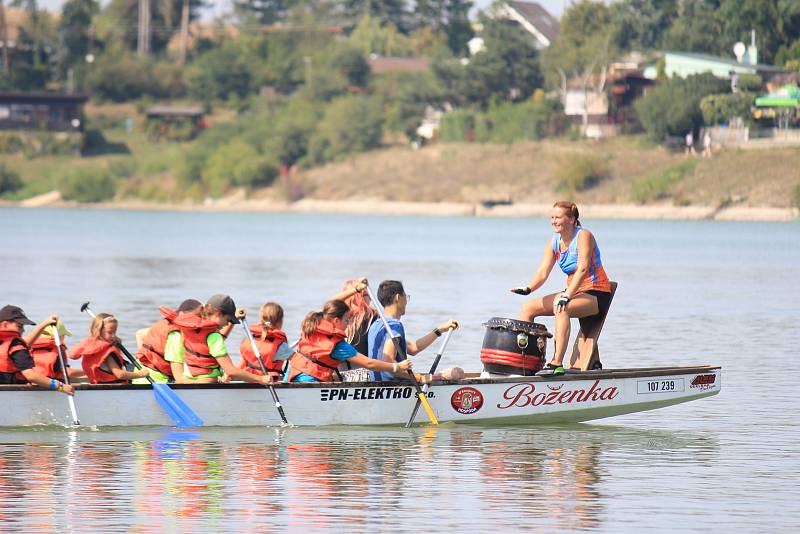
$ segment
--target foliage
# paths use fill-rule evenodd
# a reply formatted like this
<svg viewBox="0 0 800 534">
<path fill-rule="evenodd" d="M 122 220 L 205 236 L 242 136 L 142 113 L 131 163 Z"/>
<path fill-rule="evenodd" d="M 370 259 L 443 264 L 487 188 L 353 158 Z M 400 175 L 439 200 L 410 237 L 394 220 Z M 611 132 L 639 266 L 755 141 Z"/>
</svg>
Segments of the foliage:
<svg viewBox="0 0 800 534">
<path fill-rule="evenodd" d="M 12 193 L 20 189 L 23 185 L 18 174 L 7 168 L 4 164 L 0 163 L 0 195 L 4 195 L 8 193 Z"/>
<path fill-rule="evenodd" d="M 563 192 L 579 192 L 591 189 L 610 176 L 610 168 L 606 159 L 597 156 L 587 155 L 580 155 L 571 158 L 562 163 L 559 168 L 559 181 L 556 189 Z"/>
<path fill-rule="evenodd" d="M 798 182 L 794 187 L 792 191 L 792 194 L 791 198 L 792 200 L 792 204 L 795 208 L 800 209 L 800 182 Z"/>
<path fill-rule="evenodd" d="M 696 160 L 689 160 L 672 166 L 660 172 L 639 178 L 633 183 L 631 194 L 633 201 L 639 204 L 643 204 L 668 198 L 676 185 L 693 172 L 697 162 Z"/>
<path fill-rule="evenodd" d="M 351 44 L 361 50 L 364 55 L 377 54 L 381 56 L 390 56 L 395 57 L 408 56 L 412 54 L 412 42 L 410 38 L 399 31 L 393 23 L 382 25 L 378 19 L 365 14 L 355 28 L 349 38 Z"/>
<path fill-rule="evenodd" d="M 492 107 L 477 117 L 475 128 L 475 141 L 481 142 L 508 143 L 521 140 L 538 140 L 548 135 L 557 135 L 562 133 L 561 125 L 566 125 L 563 121 L 552 120 L 558 112 L 554 104 L 548 101 L 539 102 L 529 101 L 521 104 L 505 103 Z"/>
<path fill-rule="evenodd" d="M 748 119 L 751 115 L 751 108 L 755 101 L 756 93 L 739 92 L 730 94 L 716 94 L 705 96 L 699 103 L 705 124 L 711 124 L 715 125 L 720 124 L 727 123 L 732 119 L 737 118 Z"/>
<path fill-rule="evenodd" d="M 382 115 L 378 100 L 365 96 L 358 95 L 339 97 L 331 102 L 325 109 L 325 113 L 316 130 L 309 141 L 309 162 L 316 164 L 326 163 L 347 155 L 376 148 L 380 145 L 382 137 Z"/>
<path fill-rule="evenodd" d="M 429 73 L 386 73 L 375 79 L 371 87 L 374 93 L 383 99 L 384 125 L 387 130 L 405 134 L 408 139 L 413 139 L 416 135 L 416 130 L 424 117 L 427 108 L 440 108 L 444 103 L 442 89 L 435 77 Z"/>
<path fill-rule="evenodd" d="M 762 91 L 764 84 L 763 80 L 758 74 L 743 74 L 738 76 L 736 84 L 737 90 L 743 92 L 758 93 Z"/>
<path fill-rule="evenodd" d="M 252 66 L 260 62 L 260 58 L 253 54 L 240 42 L 229 41 L 216 48 L 214 48 L 203 54 L 191 65 L 187 69 L 186 75 L 189 94 L 194 98 L 204 102 L 208 102 L 218 99 L 224 100 L 232 94 L 242 98 L 254 91 L 260 81 Z"/>
<path fill-rule="evenodd" d="M 100 167 L 79 167 L 65 173 L 60 183 L 60 192 L 65 199 L 88 203 L 100 202 L 113 198 L 117 189 L 117 180 L 108 170 Z"/>
<path fill-rule="evenodd" d="M 83 145 L 83 135 L 76 133 L 52 133 L 44 131 L 8 131 L 0 133 L 0 153 L 15 154 L 22 154 L 28 158 L 33 158 L 48 155 L 75 155 L 80 153 Z"/>
<path fill-rule="evenodd" d="M 699 104 L 700 100 L 709 94 L 722 93 L 730 89 L 727 81 L 719 79 L 708 73 L 686 77 L 686 79 L 678 78 L 672 78 L 658 85 L 652 89 L 635 103 L 635 110 L 644 128 L 652 140 L 656 142 L 662 142 L 669 136 L 682 136 L 688 131 L 698 129 L 703 123 L 703 117 Z"/>
<path fill-rule="evenodd" d="M 130 54 L 125 53 L 117 56 L 107 54 L 93 64 L 87 75 L 86 84 L 94 97 L 100 100 L 108 100 L 116 102 L 122 102 L 147 96 L 155 98 L 178 97 L 183 96 L 186 92 L 183 82 L 180 67 L 173 64 L 155 62 L 151 60 L 142 59 Z"/>
<path fill-rule="evenodd" d="M 474 140 L 476 116 L 476 112 L 467 108 L 460 108 L 443 116 L 440 123 L 440 136 L 443 141 L 455 142 L 470 141 Z"/>
</svg>

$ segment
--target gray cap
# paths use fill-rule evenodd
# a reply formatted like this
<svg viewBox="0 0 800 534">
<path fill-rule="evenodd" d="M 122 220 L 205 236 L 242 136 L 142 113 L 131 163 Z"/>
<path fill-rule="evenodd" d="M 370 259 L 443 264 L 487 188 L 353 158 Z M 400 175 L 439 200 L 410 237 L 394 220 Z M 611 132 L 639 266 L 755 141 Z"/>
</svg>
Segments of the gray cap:
<svg viewBox="0 0 800 534">
<path fill-rule="evenodd" d="M 240 322 L 235 316 L 236 307 L 234 301 L 230 296 L 222 294 L 216 294 L 208 299 L 207 304 L 215 307 L 227 318 L 230 323 L 235 324 L 239 324 Z"/>
</svg>

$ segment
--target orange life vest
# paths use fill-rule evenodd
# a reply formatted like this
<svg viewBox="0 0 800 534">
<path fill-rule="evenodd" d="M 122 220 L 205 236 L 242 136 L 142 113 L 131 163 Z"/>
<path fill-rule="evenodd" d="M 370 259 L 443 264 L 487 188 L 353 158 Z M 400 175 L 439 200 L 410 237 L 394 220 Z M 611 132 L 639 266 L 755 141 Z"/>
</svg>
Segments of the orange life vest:
<svg viewBox="0 0 800 534">
<path fill-rule="evenodd" d="M 346 335 L 342 329 L 335 327 L 330 321 L 322 319 L 315 331 L 311 336 L 301 339 L 297 351 L 290 359 L 291 370 L 289 382 L 302 372 L 324 382 L 330 381 L 341 362 L 331 357 L 332 350 L 338 342 L 344 340 Z"/>
<path fill-rule="evenodd" d="M 287 342 L 287 337 L 285 333 L 278 329 L 267 329 L 264 336 L 264 325 L 251 325 L 250 330 L 254 337 L 262 361 L 269 374 L 274 378 L 278 378 L 283 376 L 283 362 L 272 360 L 281 344 Z M 248 372 L 261 376 L 263 374 L 254 353 L 249 339 L 245 338 L 240 345 L 240 353 L 245 362 Z"/>
<path fill-rule="evenodd" d="M 60 365 L 59 356 L 54 338 L 48 336 L 41 335 L 37 339 L 30 347 L 29 351 L 34 361 L 36 370 L 45 376 L 63 381 L 64 375 Z M 68 353 L 66 345 L 62 342 L 60 348 L 65 358 Z"/>
<path fill-rule="evenodd" d="M 174 331 L 178 331 L 179 327 L 174 324 L 174 321 L 177 316 L 177 312 L 162 306 L 159 310 L 164 318 L 154 323 L 150 328 L 146 336 L 144 337 L 142 346 L 136 353 L 137 358 L 143 365 L 156 370 L 170 377 L 173 376 L 170 364 L 164 357 L 165 348 L 168 335 Z"/>
<path fill-rule="evenodd" d="M 185 352 L 185 364 L 192 377 L 210 373 L 219 367 L 217 360 L 210 353 L 207 341 L 209 335 L 219 330 L 219 323 L 194 315 L 176 317 L 174 323 L 182 333 Z"/>
<path fill-rule="evenodd" d="M 124 362 L 121 357 L 118 349 L 114 344 L 102 339 L 92 337 L 88 337 L 77 344 L 70 352 L 70 359 L 77 359 L 82 358 L 82 367 L 90 383 L 102 383 L 127 382 L 118 379 L 110 370 L 106 365 L 107 358 L 111 357 L 121 369 L 125 369 Z"/>
<path fill-rule="evenodd" d="M 15 373 L 16 379 L 23 383 L 28 382 L 11 359 L 11 355 L 19 351 L 29 350 L 28 345 L 16 330 L 9 330 L 0 329 L 0 373 Z M 11 348 L 12 342 L 17 340 L 22 342 Z"/>
</svg>

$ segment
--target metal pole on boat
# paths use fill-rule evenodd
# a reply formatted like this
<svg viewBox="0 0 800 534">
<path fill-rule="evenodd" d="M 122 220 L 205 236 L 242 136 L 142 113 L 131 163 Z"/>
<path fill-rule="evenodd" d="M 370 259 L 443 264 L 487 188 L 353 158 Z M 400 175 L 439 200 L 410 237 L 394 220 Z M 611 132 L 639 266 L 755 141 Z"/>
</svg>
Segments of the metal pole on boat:
<svg viewBox="0 0 800 534">
<path fill-rule="evenodd" d="M 387 333 L 391 338 L 397 352 L 405 359 L 407 355 L 400 342 L 399 337 L 394 334 L 387 321 L 384 315 L 384 311 L 382 306 L 373 293 L 369 285 L 365 284 L 366 289 L 374 307 L 377 311 Z M 409 370 L 407 372 L 409 377 L 417 392 L 418 403 L 419 401 L 425 410 L 432 424 L 436 425 L 440 424 L 427 399 L 427 395 L 422 389 L 417 381 L 413 371 Z"/>
<path fill-rule="evenodd" d="M 451 335 L 453 333 L 453 329 L 449 328 L 443 340 L 429 371 L 430 376 L 434 374 L 440 361 L 441 357 L 445 350 Z M 418 398 L 410 418 L 404 427 L 408 428 L 412 425 L 420 406 L 420 402 Z M 425 384 L 422 389 L 426 396 L 430 388 L 430 384 Z"/>
<path fill-rule="evenodd" d="M 262 372 L 265 376 L 269 376 L 262 359 L 256 343 L 247 323 L 246 319 L 243 316 L 240 321 L 245 333 L 249 340 L 253 351 Z M 271 383 L 266 386 L 271 395 L 276 408 L 277 409 L 282 420 L 282 425 L 289 425 L 289 423 L 283 409 L 277 394 L 272 384 Z"/>
<path fill-rule="evenodd" d="M 64 382 L 69 385 L 71 384 L 65 358 L 62 350 L 61 349 L 61 340 L 58 331 L 58 324 L 52 325 L 53 334 L 53 338 L 55 342 L 60 365 L 64 376 Z M 73 396 L 68 396 L 69 405 L 74 426 L 80 426 L 80 422 L 78 418 L 76 407 Z"/>
</svg>

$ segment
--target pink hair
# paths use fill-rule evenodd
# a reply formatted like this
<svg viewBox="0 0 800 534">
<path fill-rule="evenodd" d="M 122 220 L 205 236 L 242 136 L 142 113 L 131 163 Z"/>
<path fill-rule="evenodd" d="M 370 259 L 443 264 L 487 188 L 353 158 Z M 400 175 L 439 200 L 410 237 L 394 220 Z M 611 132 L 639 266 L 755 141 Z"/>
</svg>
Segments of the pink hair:
<svg viewBox="0 0 800 534">
<path fill-rule="evenodd" d="M 377 314 L 371 305 L 370 300 L 365 291 L 355 293 L 344 301 L 347 305 L 350 311 L 350 320 L 345 330 L 348 342 L 352 343 L 356 343 L 360 340 L 354 338 L 362 330 L 365 323 L 369 324 Z M 361 283 L 360 279 L 352 279 L 345 282 L 342 287 L 342 291 L 352 290 Z"/>
</svg>

